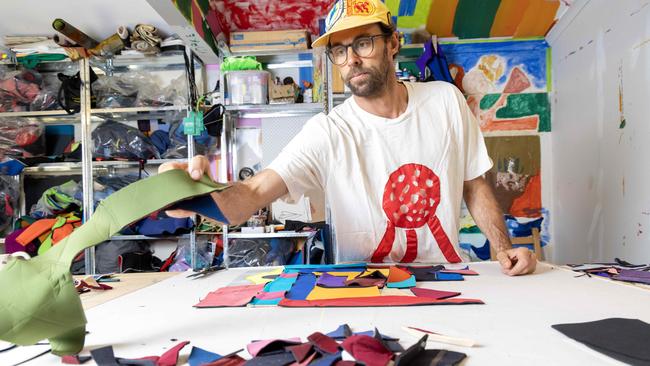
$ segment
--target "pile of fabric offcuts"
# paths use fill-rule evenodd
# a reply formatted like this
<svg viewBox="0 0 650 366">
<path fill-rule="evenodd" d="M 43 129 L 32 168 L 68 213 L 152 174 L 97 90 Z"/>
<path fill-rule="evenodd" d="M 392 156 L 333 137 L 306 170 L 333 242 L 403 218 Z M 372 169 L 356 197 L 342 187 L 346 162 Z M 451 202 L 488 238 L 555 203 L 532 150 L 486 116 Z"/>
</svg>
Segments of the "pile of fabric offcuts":
<svg viewBox="0 0 650 366">
<path fill-rule="evenodd" d="M 304 339 L 299 338 L 256 340 L 246 345 L 246 350 L 251 358 L 246 359 L 238 355 L 243 349 L 222 355 L 197 347 L 192 347 L 187 363 L 191 366 L 240 366 L 244 365 L 261 366 L 307 365 L 330 366 L 353 366 L 357 365 L 376 366 L 416 366 L 420 365 L 435 366 L 450 366 L 460 364 L 467 356 L 463 353 L 440 349 L 427 349 L 428 334 L 424 334 L 416 342 L 406 349 L 399 343 L 400 339 L 383 334 L 377 329 L 355 333 L 347 324 L 343 324 L 333 331 L 328 333 L 314 332 Z M 163 365 L 173 366 L 177 364 L 180 351 L 191 342 L 183 341 L 172 347 L 161 356 L 148 356 L 135 359 L 120 358 L 115 356 L 112 346 L 107 346 L 90 351 L 90 356 L 64 356 L 61 361 L 65 364 L 82 364 L 92 359 L 99 365 L 146 365 L 150 366 Z"/>
<path fill-rule="evenodd" d="M 362 307 L 395 306 L 483 304 L 479 299 L 456 298 L 460 293 L 415 287 L 417 282 L 454 281 L 463 281 L 465 276 L 474 276 L 479 274 L 467 267 L 459 268 L 438 266 L 372 266 L 364 264 L 344 264 L 342 265 L 289 265 L 277 269 L 248 276 L 242 283 L 221 288 L 211 292 L 194 307 L 200 308 L 253 306 L 312 307 Z"/>
<path fill-rule="evenodd" d="M 634 283 L 638 283 L 650 285 L 650 264 L 641 264 L 637 265 L 629 263 L 618 258 L 616 258 L 614 263 L 598 263 L 576 264 L 567 264 L 573 271 L 580 272 L 587 276 L 595 275 L 609 278 L 613 280 Z"/>
</svg>

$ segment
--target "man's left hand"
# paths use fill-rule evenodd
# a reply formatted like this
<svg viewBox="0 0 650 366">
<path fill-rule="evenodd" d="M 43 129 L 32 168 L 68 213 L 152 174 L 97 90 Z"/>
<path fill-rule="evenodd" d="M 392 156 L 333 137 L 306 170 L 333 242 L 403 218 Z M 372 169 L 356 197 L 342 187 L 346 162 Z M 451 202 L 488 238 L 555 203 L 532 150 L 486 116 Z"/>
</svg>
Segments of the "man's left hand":
<svg viewBox="0 0 650 366">
<path fill-rule="evenodd" d="M 502 273 L 512 276 L 529 274 L 535 271 L 537 261 L 535 253 L 524 247 L 519 247 L 505 250 L 497 253 L 496 257 L 502 268 Z"/>
</svg>

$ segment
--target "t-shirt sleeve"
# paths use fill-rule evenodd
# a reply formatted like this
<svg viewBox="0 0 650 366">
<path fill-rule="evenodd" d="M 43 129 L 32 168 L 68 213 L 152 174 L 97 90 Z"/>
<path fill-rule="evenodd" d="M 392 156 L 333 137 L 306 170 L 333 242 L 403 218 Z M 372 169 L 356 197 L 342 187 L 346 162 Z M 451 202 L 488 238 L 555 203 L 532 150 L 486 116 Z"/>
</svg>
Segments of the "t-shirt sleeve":
<svg viewBox="0 0 650 366">
<path fill-rule="evenodd" d="M 329 147 L 328 130 L 324 127 L 327 122 L 327 117 L 322 113 L 311 118 L 297 135 L 286 145 L 278 156 L 269 164 L 268 168 L 276 172 L 284 181 L 292 199 L 297 200 L 308 191 L 319 190 L 324 190 L 327 173 L 327 163 L 329 159 Z"/>
<path fill-rule="evenodd" d="M 461 123 L 461 129 L 462 147 L 462 151 L 464 155 L 464 180 L 467 181 L 474 179 L 486 173 L 493 165 L 492 159 L 489 157 L 483 136 L 478 123 L 477 119 L 469 107 L 465 98 L 458 88 L 453 87 L 459 108 Z"/>
</svg>

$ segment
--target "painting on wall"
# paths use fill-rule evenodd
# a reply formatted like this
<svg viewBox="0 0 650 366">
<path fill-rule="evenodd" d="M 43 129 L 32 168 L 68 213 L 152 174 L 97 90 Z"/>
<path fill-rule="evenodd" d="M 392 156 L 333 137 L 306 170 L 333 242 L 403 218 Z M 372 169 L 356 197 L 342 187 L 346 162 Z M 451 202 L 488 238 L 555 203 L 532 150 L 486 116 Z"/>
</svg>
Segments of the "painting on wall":
<svg viewBox="0 0 650 366">
<path fill-rule="evenodd" d="M 551 130 L 550 113 L 550 104 L 548 94 L 550 87 L 549 55 L 550 49 L 545 40 L 526 40 L 528 41 L 475 42 L 445 43 L 441 45 L 446 55 L 451 74 L 455 83 L 466 96 L 471 109 L 478 118 L 482 131 L 532 131 L 547 132 Z"/>
<path fill-rule="evenodd" d="M 384 0 L 391 13 L 398 28 L 408 33 L 416 29 L 425 29 L 430 33 L 442 37 L 457 37 L 461 39 L 511 36 L 517 38 L 544 36 L 554 22 L 561 4 L 558 0 Z M 308 2 L 300 0 L 170 0 L 176 5 L 205 41 L 213 46 L 221 47 L 220 39 L 227 39 L 230 31 L 247 31 L 297 29 L 307 29 L 314 35 L 320 34 L 319 21 L 325 18 L 335 0 L 312 0 Z M 351 4 L 362 0 L 342 0 Z"/>
<path fill-rule="evenodd" d="M 399 28 L 409 28 L 413 29 L 426 27 L 427 31 L 440 37 L 457 37 L 461 39 L 474 38 L 501 37 L 511 36 L 519 38 L 545 35 L 553 24 L 561 5 L 559 0 L 402 0 L 384 0 L 394 17 Z"/>
<path fill-rule="evenodd" d="M 485 174 L 487 182 L 491 185 L 501 209 L 506 216 L 506 223 L 511 236 L 530 236 L 532 228 L 538 228 L 540 232 L 546 229 L 543 225 L 544 218 L 548 215 L 542 207 L 541 186 L 541 153 L 539 136 L 501 136 L 485 138 L 487 150 L 494 163 L 493 168 Z M 489 258 L 488 240 L 482 235 L 465 207 L 461 220 L 460 242 L 462 247 L 473 252 L 474 256 L 483 259 Z"/>
</svg>

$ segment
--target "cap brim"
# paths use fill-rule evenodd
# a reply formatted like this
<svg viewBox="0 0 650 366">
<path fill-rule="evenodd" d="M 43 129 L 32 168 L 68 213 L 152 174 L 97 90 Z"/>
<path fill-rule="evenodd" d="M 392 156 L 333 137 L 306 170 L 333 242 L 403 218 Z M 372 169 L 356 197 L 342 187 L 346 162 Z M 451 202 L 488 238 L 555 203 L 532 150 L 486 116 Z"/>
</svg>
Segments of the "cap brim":
<svg viewBox="0 0 650 366">
<path fill-rule="evenodd" d="M 329 37 L 333 34 L 341 31 L 371 24 L 376 23 L 383 23 L 375 17 L 349 17 L 340 20 L 332 29 L 324 34 L 313 42 L 312 43 L 312 48 L 327 46 L 329 42 Z"/>
</svg>

